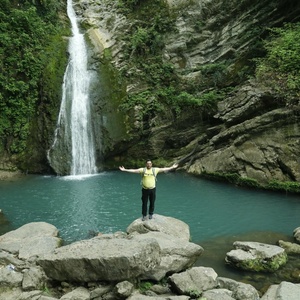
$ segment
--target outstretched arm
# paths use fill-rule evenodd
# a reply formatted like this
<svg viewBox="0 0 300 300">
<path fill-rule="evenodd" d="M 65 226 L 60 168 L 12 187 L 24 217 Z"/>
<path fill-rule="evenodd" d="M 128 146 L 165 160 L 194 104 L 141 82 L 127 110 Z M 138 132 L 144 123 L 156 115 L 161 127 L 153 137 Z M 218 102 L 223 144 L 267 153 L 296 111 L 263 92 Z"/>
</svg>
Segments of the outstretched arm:
<svg viewBox="0 0 300 300">
<path fill-rule="evenodd" d="M 123 166 L 119 166 L 119 168 L 122 172 L 123 171 L 131 173 L 140 173 L 140 169 L 127 169 Z"/>
<path fill-rule="evenodd" d="M 171 167 L 159 168 L 160 173 L 161 172 L 167 172 L 171 170 L 176 169 L 178 166 L 178 164 L 177 163 L 173 164 Z"/>
</svg>

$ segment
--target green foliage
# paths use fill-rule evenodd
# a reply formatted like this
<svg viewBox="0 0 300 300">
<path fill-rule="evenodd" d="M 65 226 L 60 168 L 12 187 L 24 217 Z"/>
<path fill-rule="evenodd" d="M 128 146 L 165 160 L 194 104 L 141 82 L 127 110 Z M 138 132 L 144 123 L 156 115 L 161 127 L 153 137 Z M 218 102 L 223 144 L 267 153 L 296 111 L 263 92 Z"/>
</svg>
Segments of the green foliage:
<svg viewBox="0 0 300 300">
<path fill-rule="evenodd" d="M 129 58 L 136 59 L 140 59 L 141 56 L 150 55 L 156 55 L 157 52 L 160 52 L 163 47 L 162 40 L 163 42 L 162 35 L 167 32 L 174 30 L 174 22 L 175 20 L 172 16 L 166 4 L 163 0 L 119 0 L 119 6 L 122 10 L 132 21 L 134 25 L 129 33 L 125 37 L 129 46 L 126 54 Z"/>
<path fill-rule="evenodd" d="M 145 91 L 131 95 L 128 95 L 126 99 L 122 105 L 120 105 L 120 109 L 127 111 L 131 110 L 134 106 L 136 113 L 139 112 L 139 116 L 141 121 L 146 121 L 147 123 L 154 117 L 155 113 L 156 112 L 161 110 L 162 106 L 158 100 L 156 94 L 151 92 L 152 91 Z"/>
<path fill-rule="evenodd" d="M 271 35 L 271 39 L 265 42 L 265 47 L 267 54 L 265 58 L 256 59 L 257 64 L 256 73 L 257 78 L 280 94 L 284 95 L 289 101 L 300 97 L 300 23 L 295 24 L 287 24 L 282 28 L 276 28 L 270 29 Z"/>
<path fill-rule="evenodd" d="M 144 293 L 150 289 L 153 285 L 153 283 L 147 281 L 143 281 L 139 283 L 139 291 L 142 293 Z"/>
<path fill-rule="evenodd" d="M 197 290 L 188 290 L 184 293 L 188 295 L 193 299 L 197 299 L 201 296 L 201 292 L 200 292 Z"/>
<path fill-rule="evenodd" d="M 235 173 L 228 173 L 210 172 L 203 172 L 202 175 L 210 179 L 224 181 L 224 180 L 232 184 L 234 184 L 238 186 L 253 188 L 261 188 L 261 186 L 258 182 L 258 181 L 252 178 L 241 177 L 239 174 Z"/>
<path fill-rule="evenodd" d="M 224 95 L 222 91 L 214 90 L 202 93 L 202 94 L 195 95 L 184 91 L 177 94 L 174 88 L 173 95 L 168 98 L 167 101 L 173 108 L 178 116 L 182 110 L 187 109 L 201 109 L 202 112 L 211 112 L 216 108 L 217 102 L 223 99 Z"/>
<path fill-rule="evenodd" d="M 47 69 L 52 56 L 56 54 L 56 49 L 51 48 L 52 37 L 58 34 L 57 28 L 52 24 L 56 22 L 53 17 L 56 13 L 57 2 L 48 0 L 49 1 L 39 1 L 37 7 L 31 5 L 28 1 L 20 2 L 16 9 L 13 2 L 5 1 L 1 2 L 0 19 L 0 108 L 1 113 L 0 130 L 0 138 L 3 143 L 1 149 L 5 148 L 11 154 L 25 151 L 31 123 L 35 116 L 37 105 L 39 104 L 43 70 Z M 48 9 L 52 4 L 52 19 L 53 23 L 48 20 L 46 21 L 40 15 L 44 9 Z M 50 16 L 49 10 L 45 16 L 45 18 Z"/>
<path fill-rule="evenodd" d="M 267 189 L 268 189 L 276 191 L 283 191 L 293 193 L 300 193 L 300 183 L 296 182 L 280 182 L 275 180 L 268 182 Z"/>
<path fill-rule="evenodd" d="M 213 64 L 209 64 L 204 66 L 200 69 L 202 74 L 203 78 L 202 86 L 205 86 L 220 87 L 224 85 L 224 81 L 226 81 L 226 77 L 228 76 L 227 65 L 222 63 L 223 64 L 219 64 L 215 63 Z"/>
</svg>

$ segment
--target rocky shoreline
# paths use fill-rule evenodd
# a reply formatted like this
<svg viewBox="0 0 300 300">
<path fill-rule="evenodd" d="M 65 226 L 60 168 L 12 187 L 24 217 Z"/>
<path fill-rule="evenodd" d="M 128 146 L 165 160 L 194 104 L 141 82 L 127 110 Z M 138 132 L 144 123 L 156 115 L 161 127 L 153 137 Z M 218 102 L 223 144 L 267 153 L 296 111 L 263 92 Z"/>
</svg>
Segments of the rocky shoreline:
<svg viewBox="0 0 300 300">
<path fill-rule="evenodd" d="M 118 232 L 111 234 L 99 234 L 91 239 L 79 241 L 68 245 L 64 245 L 55 226 L 44 222 L 30 223 L 23 226 L 18 229 L 0 236 L 0 300 L 74 300 L 78 299 L 113 300 L 123 299 L 136 300 L 150 299 L 155 300 L 199 299 L 214 300 L 253 300 L 284 299 L 293 300 L 299 299 L 300 285 L 289 282 L 282 282 L 276 285 L 272 285 L 264 295 L 260 294 L 252 285 L 219 276 L 212 267 L 194 266 L 196 260 L 200 257 L 204 250 L 201 246 L 190 242 L 190 233 L 188 225 L 177 219 L 156 214 L 154 219 L 143 222 L 139 219 L 130 224 L 125 232 Z M 287 253 L 297 253 L 300 247 L 299 242 L 300 228 L 296 228 L 294 232 L 295 243 L 288 243 L 281 242 L 281 247 L 277 246 L 251 242 L 236 242 L 233 250 L 228 253 L 226 259 L 231 265 L 236 263 L 235 267 L 241 266 L 245 268 L 251 267 L 250 261 L 254 262 L 256 268 L 260 263 L 274 269 L 280 268 L 284 264 Z"/>
</svg>

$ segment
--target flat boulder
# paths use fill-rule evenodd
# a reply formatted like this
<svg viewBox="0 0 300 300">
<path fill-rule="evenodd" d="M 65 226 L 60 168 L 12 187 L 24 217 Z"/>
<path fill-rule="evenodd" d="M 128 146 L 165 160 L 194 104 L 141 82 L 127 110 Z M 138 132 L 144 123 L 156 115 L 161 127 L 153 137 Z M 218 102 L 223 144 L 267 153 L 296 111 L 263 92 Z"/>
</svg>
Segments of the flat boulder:
<svg viewBox="0 0 300 300">
<path fill-rule="evenodd" d="M 56 227 L 50 224 L 43 222 L 32 222 L 34 223 L 29 223 L 17 229 L 0 236 L 0 249 L 8 252 L 14 254 L 18 255 L 18 259 L 28 259 L 43 253 L 51 251 L 60 246 L 62 242 L 58 235 L 58 231 Z"/>
<path fill-rule="evenodd" d="M 43 254 L 37 259 L 37 263 L 43 268 L 47 276 L 53 279 L 60 281 L 89 282 L 94 281 L 122 281 L 132 278 L 136 278 L 156 268 L 160 263 L 160 248 L 158 242 L 153 239 L 148 239 L 137 241 L 125 238 L 104 238 L 100 236 L 88 240 L 84 240 L 65 246 L 63 246 L 50 253 Z"/>
<path fill-rule="evenodd" d="M 190 230 L 188 225 L 184 222 L 175 218 L 163 216 L 161 215 L 155 214 L 151 220 L 142 221 L 140 218 L 131 223 L 127 228 L 127 233 L 137 232 L 141 234 L 151 232 L 161 232 L 174 237 L 182 239 L 188 241 L 190 240 Z"/>
<path fill-rule="evenodd" d="M 286 250 L 278 246 L 255 242 L 244 242 L 236 241 L 233 245 L 235 249 L 230 251 L 226 255 L 225 262 L 229 265 L 245 270 L 259 272 L 274 272 L 282 266 L 286 264 L 287 260 L 287 255 Z"/>
</svg>

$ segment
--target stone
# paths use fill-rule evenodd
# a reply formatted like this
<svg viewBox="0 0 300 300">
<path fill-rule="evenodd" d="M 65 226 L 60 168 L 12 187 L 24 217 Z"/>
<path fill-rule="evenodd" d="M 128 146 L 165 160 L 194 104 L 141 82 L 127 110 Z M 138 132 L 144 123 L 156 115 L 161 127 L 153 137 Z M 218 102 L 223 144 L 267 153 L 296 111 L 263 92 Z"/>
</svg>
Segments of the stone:
<svg viewBox="0 0 300 300">
<path fill-rule="evenodd" d="M 101 285 L 92 290 L 90 294 L 92 300 L 93 299 L 97 299 L 106 294 L 107 294 L 113 290 L 114 286 L 109 284 L 107 285 Z"/>
<path fill-rule="evenodd" d="M 168 278 L 170 284 L 175 291 L 182 295 L 187 295 L 192 296 L 196 295 L 200 296 L 202 293 L 204 291 L 216 288 L 218 284 L 217 281 L 217 274 L 212 268 L 206 267 L 194 267 L 184 272 L 175 274 L 174 274 Z"/>
<path fill-rule="evenodd" d="M 184 222 L 178 219 L 170 217 L 163 216 L 156 213 L 151 221 L 143 222 L 139 219 L 136 220 L 128 226 L 126 230 L 128 234 L 135 232 L 141 233 L 154 232 L 161 232 L 173 237 L 181 239 L 188 241 L 190 240 L 190 230 L 188 225 Z"/>
<path fill-rule="evenodd" d="M 299 300 L 300 290 L 300 284 L 295 284 L 288 282 L 284 281 L 277 285 L 271 285 L 267 291 L 261 298 L 261 300 Z"/>
<path fill-rule="evenodd" d="M 300 227 L 296 228 L 293 232 L 293 235 L 297 243 L 300 244 Z"/>
<path fill-rule="evenodd" d="M 2 250 L 1 252 L 0 250 L 0 266 L 6 266 L 11 264 L 12 265 L 16 268 L 18 269 L 25 268 L 28 264 L 23 260 L 18 259 L 16 256 L 8 252 Z"/>
<path fill-rule="evenodd" d="M 0 237 L 0 249 L 4 250 L 13 254 L 18 254 L 19 259 L 28 259 L 36 256 L 42 253 L 46 252 L 51 251 L 60 246 L 62 241 L 58 236 L 58 231 L 56 227 L 50 224 L 43 222 L 33 222 L 25 225 L 13 231 L 11 231 L 1 236 Z"/>
<path fill-rule="evenodd" d="M 146 239 L 143 241 L 135 242 L 131 240 L 119 238 L 113 239 L 101 239 L 101 237 L 96 237 L 89 240 L 83 240 L 57 249 L 51 253 L 46 253 L 38 258 L 37 262 L 44 270 L 47 276 L 53 279 L 61 281 L 89 282 L 92 281 L 120 281 L 138 277 L 147 272 L 156 268 L 160 262 L 160 248 L 157 242 L 152 239 Z"/>
<path fill-rule="evenodd" d="M 284 249 L 285 249 L 285 250 L 287 254 L 300 254 L 300 245 L 296 243 L 287 242 L 285 241 L 279 240 L 278 243 L 278 245 Z"/>
<path fill-rule="evenodd" d="M 170 274 L 182 271 L 192 266 L 201 255 L 203 251 L 204 251 L 202 247 L 196 244 L 189 242 L 185 239 L 178 238 L 158 231 L 159 232 L 149 232 L 145 234 L 141 234 L 133 236 L 133 240 L 138 243 L 148 239 L 153 239 L 157 241 L 161 249 L 160 254 L 161 260 L 159 265 L 153 269 L 148 271 L 143 274 L 142 279 L 150 279 L 154 280 L 159 281 L 164 278 L 168 274 Z"/>
<path fill-rule="evenodd" d="M 228 290 L 219 288 L 221 289 L 214 289 L 206 291 L 202 293 L 201 298 L 203 298 L 207 300 L 232 300 L 236 299 L 230 296 L 232 296 L 232 292 Z"/>
<path fill-rule="evenodd" d="M 128 281 L 124 281 L 116 284 L 116 291 L 117 295 L 123 298 L 126 298 L 130 296 L 134 290 L 134 285 Z"/>
<path fill-rule="evenodd" d="M 182 296 L 173 295 L 175 296 L 165 296 L 167 297 L 161 296 L 153 296 L 143 295 L 139 293 L 137 293 L 126 299 L 129 300 L 188 300 L 192 299 L 188 296 L 180 295 Z"/>
<path fill-rule="evenodd" d="M 22 293 L 22 289 L 20 287 L 14 288 L 10 286 L 10 289 L 8 289 L 1 291 L 0 296 L 0 300 L 14 300 L 19 299 L 19 298 Z"/>
<path fill-rule="evenodd" d="M 278 246 L 261 243 L 253 242 L 242 242 L 236 241 L 233 245 L 236 250 L 232 250 L 226 254 L 225 262 L 230 265 L 239 268 L 246 270 L 260 272 L 260 271 L 269 272 L 274 272 L 282 266 L 286 264 L 287 260 L 287 255 L 284 249 Z"/>
<path fill-rule="evenodd" d="M 90 293 L 86 288 L 82 287 L 79 287 L 73 290 L 73 291 L 66 294 L 59 299 L 61 300 L 90 300 Z"/>
<path fill-rule="evenodd" d="M 0 286 L 4 286 L 19 287 L 21 286 L 23 279 L 23 274 L 14 270 L 10 265 L 6 265 L 8 266 L 2 266 L 0 269 Z"/>
<path fill-rule="evenodd" d="M 255 288 L 252 285 L 241 282 L 236 281 L 231 279 L 222 277 L 218 277 L 218 286 L 225 289 L 229 290 L 233 293 L 231 295 L 234 299 L 249 300 L 258 300 L 259 298 L 259 294 Z"/>
<path fill-rule="evenodd" d="M 24 277 L 22 283 L 22 287 L 24 291 L 29 290 L 35 290 L 42 289 L 44 286 L 46 279 L 47 279 L 45 274 L 42 268 L 40 267 L 32 267 L 30 268 L 25 270 L 23 274 L 24 274 Z"/>
</svg>

